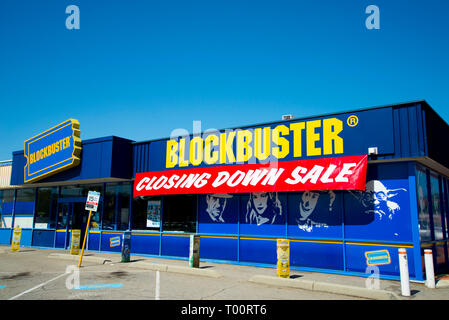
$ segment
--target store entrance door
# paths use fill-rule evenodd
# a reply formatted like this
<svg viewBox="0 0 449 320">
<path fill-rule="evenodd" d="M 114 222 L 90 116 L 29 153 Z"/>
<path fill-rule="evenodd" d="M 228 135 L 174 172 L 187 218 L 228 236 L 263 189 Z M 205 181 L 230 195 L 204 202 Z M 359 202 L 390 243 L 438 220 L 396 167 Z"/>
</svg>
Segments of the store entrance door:
<svg viewBox="0 0 449 320">
<path fill-rule="evenodd" d="M 82 202 L 71 202 L 70 205 L 72 209 L 71 212 L 71 218 L 69 224 L 69 231 L 73 229 L 77 229 L 81 230 L 80 237 L 80 249 L 81 249 L 84 239 L 87 223 L 88 215 L 88 211 L 86 211 L 84 207 L 86 203 Z M 70 242 L 70 241 L 66 242 L 69 244 L 68 247 L 70 247 Z"/>
<path fill-rule="evenodd" d="M 80 199 L 76 198 L 74 199 L 64 199 L 58 203 L 59 208 L 59 212 L 62 213 L 61 226 L 65 227 L 66 229 L 65 249 L 69 249 L 70 245 L 71 229 L 77 229 L 81 230 L 80 244 L 80 248 L 81 248 L 84 238 L 85 231 L 89 212 L 85 210 L 85 199 Z"/>
</svg>

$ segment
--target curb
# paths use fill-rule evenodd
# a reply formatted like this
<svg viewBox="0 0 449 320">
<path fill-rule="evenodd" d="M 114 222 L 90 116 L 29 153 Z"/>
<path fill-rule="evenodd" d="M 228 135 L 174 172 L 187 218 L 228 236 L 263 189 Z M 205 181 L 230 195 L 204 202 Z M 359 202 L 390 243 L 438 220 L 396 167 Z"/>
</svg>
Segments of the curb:
<svg viewBox="0 0 449 320">
<path fill-rule="evenodd" d="M 49 254 L 48 258 L 57 259 L 68 260 L 75 261 L 79 261 L 79 255 L 75 255 L 58 253 L 53 253 Z M 89 256 L 83 256 L 83 260 L 81 261 L 95 262 L 93 263 L 103 264 L 107 262 L 111 262 L 111 260 L 109 259 L 99 257 Z"/>
<path fill-rule="evenodd" d="M 223 277 L 217 271 L 198 268 L 194 268 L 179 266 L 161 264 L 139 261 L 137 262 L 133 262 L 127 265 L 128 267 L 133 268 L 143 269 L 157 271 L 169 272 L 185 274 L 210 277 L 213 278 L 218 278 Z"/>
<path fill-rule="evenodd" d="M 280 278 L 271 276 L 257 275 L 248 280 L 251 282 L 272 285 L 290 287 L 313 291 L 325 292 L 330 293 L 378 300 L 398 300 L 402 298 L 395 293 L 390 291 L 364 288 L 352 286 L 307 280 L 299 279 Z"/>
</svg>

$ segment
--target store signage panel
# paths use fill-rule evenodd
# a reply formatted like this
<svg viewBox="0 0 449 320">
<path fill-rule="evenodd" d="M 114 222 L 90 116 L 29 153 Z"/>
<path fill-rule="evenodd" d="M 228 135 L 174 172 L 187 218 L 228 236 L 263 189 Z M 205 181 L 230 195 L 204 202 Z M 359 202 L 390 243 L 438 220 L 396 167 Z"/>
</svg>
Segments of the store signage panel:
<svg viewBox="0 0 449 320">
<path fill-rule="evenodd" d="M 367 155 L 352 156 L 276 162 L 264 164 L 247 164 L 227 166 L 215 166 L 204 168 L 172 170 L 141 173 L 136 174 L 134 185 L 134 197 L 141 196 L 172 194 L 236 193 L 261 192 L 301 191 L 308 190 L 365 190 L 367 162 Z"/>
<path fill-rule="evenodd" d="M 69 119 L 29 139 L 24 142 L 24 155 L 27 160 L 24 169 L 24 182 L 34 182 L 54 174 L 78 165 L 80 163 L 81 143 L 79 126 L 79 122 L 74 119 Z"/>
<path fill-rule="evenodd" d="M 262 125 L 246 128 L 215 131 L 206 129 L 204 134 L 192 135 L 151 142 L 150 162 L 150 171 L 195 168 L 233 164 L 234 165 L 248 163 L 262 163 L 335 157 L 367 154 L 370 147 L 377 147 L 378 155 L 394 154 L 393 108 L 380 108 L 311 119 L 286 121 L 273 124 Z"/>
</svg>

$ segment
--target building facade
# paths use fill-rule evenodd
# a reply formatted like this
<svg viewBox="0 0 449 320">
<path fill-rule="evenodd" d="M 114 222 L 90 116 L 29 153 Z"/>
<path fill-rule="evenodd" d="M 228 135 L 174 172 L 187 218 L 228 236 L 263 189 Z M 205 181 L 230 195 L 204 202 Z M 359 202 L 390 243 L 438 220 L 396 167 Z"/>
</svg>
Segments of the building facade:
<svg viewBox="0 0 449 320">
<path fill-rule="evenodd" d="M 92 216 L 86 247 L 89 251 L 121 252 L 114 240 L 126 230 L 131 230 L 131 254 L 186 259 L 189 253 L 189 234 L 199 234 L 201 240 L 200 255 L 202 261 L 207 261 L 276 267 L 276 239 L 290 239 L 290 268 L 300 270 L 370 276 L 375 265 L 382 279 L 399 279 L 398 248 L 407 248 L 410 278 L 419 281 L 424 279 L 423 249 L 433 249 L 436 274 L 444 272 L 449 268 L 448 247 L 448 206 L 449 152 L 446 146 L 449 135 L 449 127 L 424 100 L 407 103 L 299 119 L 292 119 L 238 128 L 139 142 L 113 136 L 82 141 L 79 134 L 80 126 L 76 121 L 65 122 L 25 141 L 24 149 L 13 153 L 10 185 L 2 185 L 0 192 L 1 206 L 0 245 L 10 245 L 14 226 L 22 228 L 22 246 L 69 249 L 71 229 L 85 230 L 88 212 L 84 208 L 88 191 L 96 191 L 101 193 L 99 208 Z M 357 165 L 344 167 L 348 161 Z M 376 263 L 376 254 L 383 255 Z"/>
</svg>

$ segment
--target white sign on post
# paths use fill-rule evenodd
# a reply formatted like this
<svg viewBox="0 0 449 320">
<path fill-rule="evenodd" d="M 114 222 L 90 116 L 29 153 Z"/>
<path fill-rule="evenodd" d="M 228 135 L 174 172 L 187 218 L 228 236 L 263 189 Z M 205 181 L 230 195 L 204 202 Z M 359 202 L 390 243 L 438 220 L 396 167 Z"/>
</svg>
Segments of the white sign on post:
<svg viewBox="0 0 449 320">
<path fill-rule="evenodd" d="M 100 192 L 90 191 L 89 190 L 85 208 L 87 210 L 96 212 L 97 210 L 100 197 Z"/>
</svg>

